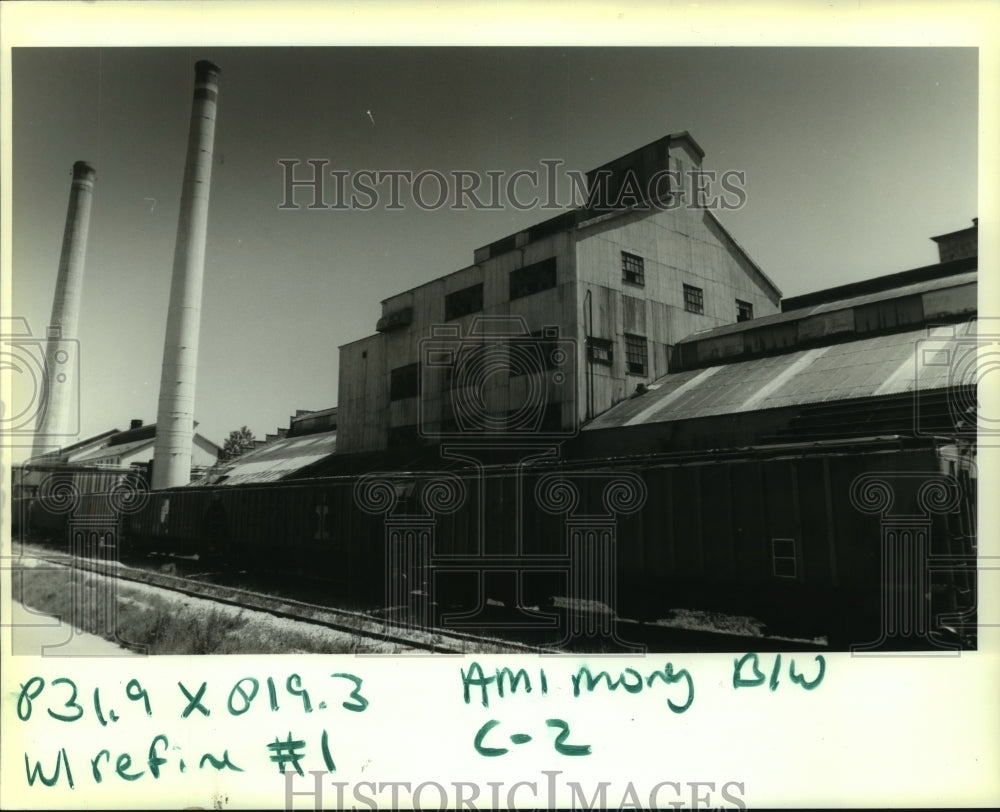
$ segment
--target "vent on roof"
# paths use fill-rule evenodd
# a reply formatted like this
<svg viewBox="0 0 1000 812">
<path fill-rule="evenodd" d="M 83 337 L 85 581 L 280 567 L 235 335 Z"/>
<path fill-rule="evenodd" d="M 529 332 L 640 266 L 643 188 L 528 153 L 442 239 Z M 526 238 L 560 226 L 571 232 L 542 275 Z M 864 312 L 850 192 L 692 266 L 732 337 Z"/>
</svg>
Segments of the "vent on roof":
<svg viewBox="0 0 1000 812">
<path fill-rule="evenodd" d="M 392 330 L 407 326 L 412 323 L 413 317 L 413 311 L 412 307 L 406 307 L 383 316 L 377 321 L 376 330 L 379 332 L 388 332 Z"/>
<path fill-rule="evenodd" d="M 973 226 L 969 228 L 934 237 L 931 238 L 938 244 L 939 258 L 942 263 L 960 259 L 978 256 L 978 218 L 973 218 Z"/>
</svg>

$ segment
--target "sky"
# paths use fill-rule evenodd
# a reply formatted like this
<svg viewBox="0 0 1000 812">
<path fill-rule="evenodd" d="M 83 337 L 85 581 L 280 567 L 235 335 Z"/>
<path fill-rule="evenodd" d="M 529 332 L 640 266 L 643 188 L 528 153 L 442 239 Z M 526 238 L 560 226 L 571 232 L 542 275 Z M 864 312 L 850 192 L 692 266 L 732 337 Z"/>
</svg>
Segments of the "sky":
<svg viewBox="0 0 1000 812">
<path fill-rule="evenodd" d="M 337 404 L 338 346 L 374 333 L 382 298 L 471 264 L 474 249 L 552 215 L 552 211 L 427 211 L 407 204 L 402 211 L 309 210 L 309 195 L 297 192 L 300 209 L 280 209 L 285 194 L 283 160 L 324 160 L 342 170 L 540 171 L 543 158 L 561 160 L 565 169 L 586 171 L 669 133 L 687 129 L 705 150 L 704 169 L 745 172 L 746 203 L 740 210 L 718 212 L 721 222 L 787 296 L 934 263 L 938 254 L 930 237 L 969 226 L 977 213 L 977 50 L 970 48 L 416 48 L 376 47 L 14 48 L 12 56 L 12 309 L 43 336 L 52 303 L 73 162 L 86 159 L 97 171 L 80 318 L 81 437 L 155 418 L 168 296 L 196 60 L 210 59 L 222 68 L 208 230 L 196 407 L 199 432 L 220 445 L 231 430 L 247 424 L 258 437 L 286 426 L 295 409 L 321 409 Z"/>
</svg>

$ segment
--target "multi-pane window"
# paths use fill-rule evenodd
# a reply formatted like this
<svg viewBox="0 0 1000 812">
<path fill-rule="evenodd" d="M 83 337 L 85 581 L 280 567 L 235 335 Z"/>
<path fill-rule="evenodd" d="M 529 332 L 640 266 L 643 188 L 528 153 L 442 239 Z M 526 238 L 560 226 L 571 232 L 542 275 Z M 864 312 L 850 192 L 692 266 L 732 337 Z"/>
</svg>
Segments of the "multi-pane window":
<svg viewBox="0 0 1000 812">
<path fill-rule="evenodd" d="M 390 400 L 393 401 L 416 396 L 419 391 L 419 363 L 415 363 L 393 369 L 390 373 Z"/>
<path fill-rule="evenodd" d="M 702 288 L 684 284 L 683 289 L 685 310 L 689 312 L 698 313 L 704 313 L 704 297 Z"/>
<path fill-rule="evenodd" d="M 593 337 L 587 338 L 588 346 L 588 356 L 590 361 L 610 366 L 613 364 L 613 342 L 609 340 Z"/>
<path fill-rule="evenodd" d="M 876 302 L 854 308 L 855 320 L 855 329 L 857 333 L 890 329 L 897 329 L 903 325 L 916 323 L 922 320 L 924 315 L 922 299 L 921 295 L 914 295 L 888 301 Z"/>
<path fill-rule="evenodd" d="M 772 538 L 772 547 L 773 575 L 777 577 L 796 578 L 797 572 L 796 559 L 795 540 L 788 538 Z"/>
<path fill-rule="evenodd" d="M 622 258 L 622 275 L 623 281 L 638 285 L 644 285 L 644 262 L 643 258 L 623 251 L 621 254 Z"/>
<path fill-rule="evenodd" d="M 556 286 L 557 279 L 556 272 L 556 259 L 553 257 L 512 271 L 509 276 L 509 298 L 512 300 L 533 294 Z"/>
<path fill-rule="evenodd" d="M 445 321 L 451 320 L 483 309 L 483 284 L 480 283 L 445 295 Z"/>
<path fill-rule="evenodd" d="M 625 334 L 625 357 L 628 374 L 645 375 L 647 367 L 647 342 L 644 336 Z"/>
<path fill-rule="evenodd" d="M 737 299 L 736 298 L 737 318 L 737 322 L 747 321 L 753 319 L 753 307 L 752 303 Z"/>
</svg>

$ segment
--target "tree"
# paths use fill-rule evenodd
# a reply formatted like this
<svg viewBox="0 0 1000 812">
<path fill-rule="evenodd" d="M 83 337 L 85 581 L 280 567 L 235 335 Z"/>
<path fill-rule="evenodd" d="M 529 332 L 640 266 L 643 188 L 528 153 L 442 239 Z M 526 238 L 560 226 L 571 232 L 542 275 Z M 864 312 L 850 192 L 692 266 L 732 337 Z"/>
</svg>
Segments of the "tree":
<svg viewBox="0 0 1000 812">
<path fill-rule="evenodd" d="M 231 431 L 224 443 L 223 449 L 225 454 L 228 459 L 234 459 L 239 457 L 248 451 L 253 449 L 255 445 L 254 433 L 244 424 L 240 429 Z"/>
</svg>

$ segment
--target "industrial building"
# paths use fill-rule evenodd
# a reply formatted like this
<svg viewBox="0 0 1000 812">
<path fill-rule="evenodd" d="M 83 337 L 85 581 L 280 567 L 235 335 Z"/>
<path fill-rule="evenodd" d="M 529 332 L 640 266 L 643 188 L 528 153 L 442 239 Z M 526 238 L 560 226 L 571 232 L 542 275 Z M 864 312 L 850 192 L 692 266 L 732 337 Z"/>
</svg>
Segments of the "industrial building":
<svg viewBox="0 0 1000 812">
<path fill-rule="evenodd" d="M 622 365 L 600 366 L 605 397 L 616 380 L 615 404 L 607 403 L 588 420 L 583 412 L 578 430 L 545 435 L 560 442 L 563 459 L 596 459 L 629 454 L 687 452 L 840 440 L 869 436 L 941 437 L 974 452 L 976 417 L 975 381 L 968 367 L 930 363 L 927 358 L 959 356 L 926 356 L 925 349 L 954 346 L 963 351 L 976 345 L 978 225 L 936 237 L 941 262 L 786 299 L 767 315 L 698 330 L 673 338 L 665 359 L 666 369 L 650 364 L 647 376 L 641 379 Z M 392 330 L 342 347 L 342 357 L 353 357 L 358 367 L 341 367 L 340 391 L 358 395 L 342 401 L 335 455 L 287 472 L 288 478 L 356 472 L 400 465 L 434 467 L 440 464 L 435 445 L 374 448 L 380 437 L 388 443 L 398 422 L 416 440 L 413 416 L 428 396 L 400 398 L 400 374 L 372 372 L 386 367 L 385 352 L 416 353 L 421 339 L 412 326 L 397 334 Z M 400 295 L 431 304 L 450 276 Z M 624 315 L 626 294 L 603 287 L 600 295 L 617 304 Z M 577 408 L 586 410 L 588 393 L 575 390 Z M 369 404 L 368 420 L 350 412 Z M 519 376 L 510 376 L 510 389 L 519 385 Z M 378 402 L 383 403 L 384 418 L 378 418 Z M 650 300 L 647 310 L 661 306 Z M 567 394 L 553 386 L 549 392 Z M 424 441 L 435 439 L 429 430 Z"/>
<path fill-rule="evenodd" d="M 714 448 L 724 449 L 763 444 L 840 440 L 851 437 L 890 435 L 975 439 L 975 367 L 961 364 L 962 354 L 974 350 L 977 343 L 977 226 L 935 238 L 945 262 L 785 300 L 780 314 L 692 333 L 675 346 L 670 372 L 650 383 L 644 392 L 612 408 L 583 427 L 577 452 L 582 456 Z M 957 414 L 959 402 L 969 413 Z"/>
<path fill-rule="evenodd" d="M 105 433 L 36 457 L 15 482 L 23 522 L 56 537 L 77 519 L 63 493 L 90 497 L 86 510 L 152 461 L 152 494 L 125 509 L 109 497 L 107 520 L 158 551 L 201 552 L 227 566 L 237 557 L 267 569 L 279 557 L 309 571 L 323 560 L 349 593 L 406 603 L 419 595 L 419 626 L 436 622 L 430 608 L 452 601 L 481 611 L 489 600 L 518 610 L 566 595 L 654 621 L 671 603 L 753 613 L 805 629 L 831 629 L 841 643 L 879 649 L 888 637 L 938 648 L 935 626 L 946 611 L 959 631 L 975 626 L 978 225 L 934 237 L 940 253 L 936 264 L 786 299 L 685 183 L 705 155 L 688 132 L 671 134 L 587 173 L 588 203 L 475 250 L 472 265 L 385 299 L 372 336 L 341 346 L 337 407 L 301 413 L 251 452 L 219 464 L 221 449 L 193 432 L 198 329 L 218 67 L 199 61 L 156 424 Z M 78 164 L 67 222 L 68 258 L 81 256 L 93 170 Z M 78 297 L 62 290 L 79 283 L 83 263 L 65 259 L 52 323 L 73 326 Z M 665 189 L 649 181 L 670 172 Z M 597 591 L 573 593 L 584 582 Z"/>
<path fill-rule="evenodd" d="M 223 485 L 232 486 L 253 483 L 271 482 L 295 475 L 305 468 L 334 454 L 337 447 L 337 407 L 317 411 L 299 410 L 290 418 L 288 429 L 279 429 L 275 435 L 268 434 L 265 441 L 258 441 L 259 445 L 234 460 L 221 461 L 202 477 L 193 481 L 191 485 Z"/>
<path fill-rule="evenodd" d="M 597 602 L 623 618 L 657 620 L 677 606 L 749 616 L 795 639 L 824 635 L 833 650 L 870 651 L 975 647 L 976 613 L 976 349 L 984 338 L 978 335 L 976 226 L 937 238 L 944 262 L 795 297 L 789 307 L 754 319 L 697 330 L 672 344 L 667 370 L 560 439 L 557 454 L 479 464 L 473 455 L 445 455 L 433 443 L 342 454 L 346 426 L 323 429 L 334 413 L 302 416 L 304 428 L 244 456 L 216 480 L 153 494 L 130 531 L 157 548 L 226 550 L 238 542 L 241 559 L 266 569 L 277 561 L 314 572 L 319 561 L 342 594 L 409 607 L 406 622 L 422 627 L 442 623 L 448 607 L 461 607 L 468 623 L 488 625 L 488 604 L 523 611 L 561 597 Z M 449 446 L 476 449 L 482 437 Z M 541 620 L 524 617 L 519 629 Z"/>
<path fill-rule="evenodd" d="M 778 313 L 781 292 L 736 243 L 710 209 L 695 205 L 692 189 L 676 185 L 656 200 L 645 198 L 622 205 L 594 204 L 600 182 L 615 190 L 634 178 L 641 190 L 656 173 L 669 171 L 682 179 L 701 167 L 704 151 L 686 131 L 664 137 L 587 173 L 589 203 L 475 250 L 472 265 L 384 300 L 376 334 L 340 347 L 338 452 L 342 454 L 376 451 L 468 434 L 573 436 L 580 425 L 668 371 L 670 354 L 680 340 L 699 330 Z"/>
<path fill-rule="evenodd" d="M 63 498 L 91 493 L 103 488 L 108 489 L 125 480 L 149 482 L 154 463 L 157 424 L 145 424 L 139 419 L 133 419 L 126 430 L 114 428 L 35 457 L 23 465 L 12 467 L 12 527 L 26 527 L 22 521 L 36 499 L 59 502 Z M 196 423 L 191 432 L 192 464 L 189 476 L 194 479 L 204 476 L 217 462 L 222 453 L 222 448 L 195 431 Z M 48 492 L 52 487 L 67 488 L 59 498 Z M 70 480 L 73 486 L 64 486 Z"/>
<path fill-rule="evenodd" d="M 93 466 L 126 468 L 137 466 L 147 469 L 153 463 L 157 424 L 145 424 L 139 419 L 132 419 L 127 430 L 112 429 L 34 458 L 29 463 L 29 467 L 68 466 Z M 192 432 L 192 473 L 197 475 L 202 473 L 217 462 L 222 451 L 220 447 L 197 432 Z"/>
</svg>

